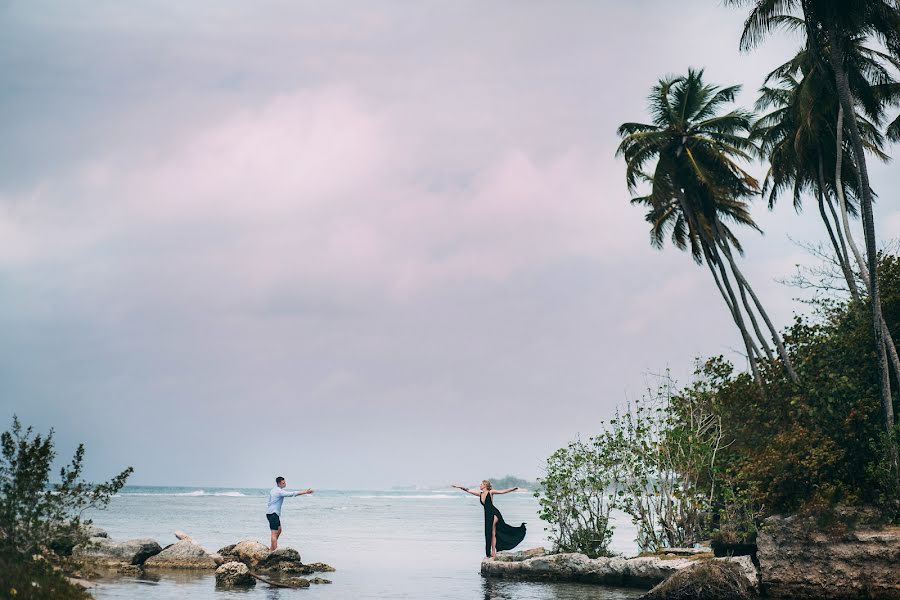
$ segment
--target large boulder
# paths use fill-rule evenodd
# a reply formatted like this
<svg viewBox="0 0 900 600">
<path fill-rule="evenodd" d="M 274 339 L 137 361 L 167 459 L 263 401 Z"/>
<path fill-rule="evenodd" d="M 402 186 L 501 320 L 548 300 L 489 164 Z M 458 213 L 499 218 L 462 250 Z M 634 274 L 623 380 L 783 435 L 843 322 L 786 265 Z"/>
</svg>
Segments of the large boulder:
<svg viewBox="0 0 900 600">
<path fill-rule="evenodd" d="M 744 556 L 731 559 L 717 559 L 699 560 L 687 567 L 678 571 L 656 586 L 648 593 L 642 596 L 642 600 L 750 600 L 757 597 L 757 577 L 755 568 L 749 556 Z"/>
<path fill-rule="evenodd" d="M 877 512 L 860 509 L 838 509 L 827 526 L 820 525 L 815 518 L 796 515 L 788 517 L 775 516 L 766 519 L 757 537 L 758 555 L 763 593 L 773 597 L 804 599 L 860 599 L 865 598 L 900 599 L 900 528 L 884 526 Z"/>
<path fill-rule="evenodd" d="M 320 572 L 334 572 L 334 568 L 324 563 L 316 563 L 304 564 L 301 560 L 300 554 L 295 550 L 291 548 L 280 548 L 275 551 L 270 553 L 262 560 L 257 565 L 257 569 L 262 572 L 270 573 L 297 574 L 305 575 Z"/>
<path fill-rule="evenodd" d="M 206 570 L 213 570 L 217 569 L 217 563 L 209 553 L 198 545 L 190 541 L 182 540 L 165 548 L 159 553 L 147 560 L 144 564 L 146 568 L 179 569 Z"/>
<path fill-rule="evenodd" d="M 150 558 L 160 553 L 162 549 L 156 540 L 149 539 L 135 539 L 122 542 L 116 542 L 106 537 L 93 537 L 88 544 L 76 546 L 73 550 L 73 557 L 80 562 L 101 567 L 111 567 L 115 568 L 126 565 L 140 565 Z"/>
<path fill-rule="evenodd" d="M 219 587 L 247 587 L 255 585 L 256 580 L 251 576 L 249 568 L 243 562 L 231 561 L 223 564 L 218 567 L 215 572 L 216 585 Z"/>
<path fill-rule="evenodd" d="M 484 577 L 531 580 L 574 581 L 619 586 L 641 587 L 650 588 L 691 563 L 690 559 L 680 558 L 641 557 L 630 559 L 615 557 L 603 557 L 592 559 L 581 553 L 541 554 L 515 561 L 508 556 L 501 558 L 485 558 L 481 564 L 481 572 Z"/>
<path fill-rule="evenodd" d="M 222 548 L 217 552 L 226 561 L 237 561 L 245 564 L 252 569 L 256 567 L 260 562 L 268 558 L 270 554 L 269 548 L 255 540 L 242 540 L 239 542 Z M 299 554 L 297 558 L 299 561 Z"/>
</svg>

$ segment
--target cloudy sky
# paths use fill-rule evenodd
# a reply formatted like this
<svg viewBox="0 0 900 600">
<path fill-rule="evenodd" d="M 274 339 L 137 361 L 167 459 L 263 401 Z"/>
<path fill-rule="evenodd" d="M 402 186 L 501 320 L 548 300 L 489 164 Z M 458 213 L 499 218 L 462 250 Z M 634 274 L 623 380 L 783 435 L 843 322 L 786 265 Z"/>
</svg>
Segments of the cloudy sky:
<svg viewBox="0 0 900 600">
<path fill-rule="evenodd" d="M 645 97 L 658 76 L 703 66 L 712 82 L 746 84 L 741 103 L 751 105 L 763 75 L 791 52 L 798 40 L 781 36 L 748 56 L 736 49 L 743 14 L 714 0 L 666 0 L 539 2 L 308 2 L 270 0 L 82 3 L 4 0 L 0 6 L 0 415 L 58 431 L 59 449 L 67 455 L 79 440 L 88 444 L 89 475 L 101 479 L 130 464 L 137 484 L 265 486 L 280 472 L 299 485 L 353 488 L 475 480 L 510 473 L 534 478 L 546 456 L 577 433 L 587 434 L 667 366 L 684 382 L 697 355 L 733 354 L 740 342 L 707 273 L 676 249 L 652 250 L 641 210 L 629 205 L 614 129 L 626 120 L 645 120 Z M 798 217 L 787 204 L 773 212 L 755 209 L 766 236 L 746 233 L 746 270 L 781 325 L 803 307 L 792 300 L 799 292 L 775 282 L 808 258 L 788 238 L 814 242 L 822 237 L 814 211 Z M 876 213 L 882 238 L 900 234 L 897 170 L 887 165 L 874 170 L 873 183 L 883 193 Z"/>
</svg>

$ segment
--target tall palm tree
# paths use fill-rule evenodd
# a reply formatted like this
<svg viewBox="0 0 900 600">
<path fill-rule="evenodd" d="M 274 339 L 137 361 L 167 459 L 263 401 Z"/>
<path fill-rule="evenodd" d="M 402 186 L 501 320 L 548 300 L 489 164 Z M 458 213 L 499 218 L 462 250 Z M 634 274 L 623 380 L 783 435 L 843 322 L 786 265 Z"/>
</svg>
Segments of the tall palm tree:
<svg viewBox="0 0 900 600">
<path fill-rule="evenodd" d="M 876 265 L 877 256 L 873 212 L 873 195 L 869 178 L 864 142 L 855 107 L 865 101 L 858 91 L 866 86 L 853 86 L 854 66 L 858 61 L 858 40 L 874 40 L 888 51 L 880 55 L 883 61 L 896 67 L 900 51 L 900 0 L 725 0 L 731 4 L 752 4 L 741 39 L 741 48 L 749 49 L 759 44 L 766 35 L 781 27 L 792 27 L 797 17 L 802 18 L 806 35 L 806 47 L 820 68 L 829 67 L 835 81 L 835 91 L 840 107 L 836 131 L 838 138 L 842 137 L 846 124 L 860 195 L 860 205 L 867 256 L 866 265 L 871 310 L 885 427 L 890 435 L 894 428 L 894 416 L 878 276 Z M 895 442 L 888 446 L 889 460 L 900 491 L 900 460 Z M 841 176 L 836 175 L 835 182 L 840 193 Z M 843 161 L 837 160 L 836 170 L 840 169 Z M 843 152 L 839 144 L 836 151 Z"/>
<path fill-rule="evenodd" d="M 817 198 L 819 211 L 852 297 L 856 301 L 861 300 L 848 246 L 851 250 L 868 292 L 868 269 L 853 238 L 848 221 L 848 212 L 856 213 L 855 203 L 859 196 L 858 180 L 853 174 L 855 170 L 849 152 L 843 152 L 844 143 L 836 133 L 836 121 L 844 122 L 834 88 L 833 78 L 823 69 L 816 68 L 806 50 L 801 50 L 796 57 L 770 73 L 765 83 L 777 78 L 779 85 L 764 85 L 756 107 L 760 111 L 773 109 L 753 124 L 751 139 L 758 142 L 760 156 L 771 164 L 762 188 L 772 208 L 782 192 L 792 190 L 795 209 L 800 210 L 804 193 L 810 193 Z M 879 130 L 861 111 L 856 115 L 867 153 L 885 162 L 889 157 L 883 152 L 884 137 Z M 900 85 L 893 83 L 869 86 L 859 94 L 874 99 L 878 95 L 896 103 Z M 900 358 L 886 322 L 882 318 L 882 327 L 889 360 L 897 381 L 900 381 Z M 858 58 L 871 64 L 871 70 L 876 71 L 879 66 L 866 48 L 860 48 Z M 842 174 L 839 186 L 824 165 L 834 165 L 839 161 L 841 166 L 833 174 Z M 837 198 L 841 209 L 841 219 L 837 215 L 832 198 Z M 876 102 L 872 111 L 878 118 L 881 106 Z M 853 79 L 858 82 L 865 80 L 862 76 Z"/>
<path fill-rule="evenodd" d="M 750 159 L 754 146 L 746 135 L 750 128 L 751 114 L 740 109 L 721 114 L 722 105 L 733 101 L 741 86 L 720 87 L 703 83 L 703 71 L 690 69 L 687 76 L 661 78 L 649 97 L 652 123 L 625 123 L 617 130 L 622 140 L 616 155 L 623 155 L 627 163 L 626 180 L 630 192 L 635 192 L 640 183 L 650 183 L 650 194 L 631 201 L 648 207 L 646 218 L 651 224 L 651 244 L 660 248 L 669 233 L 675 247 L 690 251 L 698 265 L 705 261 L 742 337 L 754 378 L 762 384 L 757 362 L 764 358 L 775 360 L 766 337 L 763 333 L 760 318 L 768 330 L 786 372 L 792 381 L 798 381 L 781 337 L 734 258 L 734 253 L 743 254 L 740 242 L 727 223 L 745 225 L 759 230 L 749 213 L 748 200 L 759 192 L 759 184 L 738 163 Z M 652 173 L 647 167 L 655 160 Z M 748 321 L 756 339 L 749 333 Z"/>
</svg>

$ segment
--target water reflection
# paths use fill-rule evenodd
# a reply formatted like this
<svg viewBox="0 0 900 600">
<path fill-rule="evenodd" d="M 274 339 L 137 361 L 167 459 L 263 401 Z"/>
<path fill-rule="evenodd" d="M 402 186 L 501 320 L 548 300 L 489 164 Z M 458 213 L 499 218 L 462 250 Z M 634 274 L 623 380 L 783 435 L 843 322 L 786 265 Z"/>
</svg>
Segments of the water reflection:
<svg viewBox="0 0 900 600">
<path fill-rule="evenodd" d="M 610 587 L 586 584 L 569 583 L 530 582 L 482 579 L 482 600 L 627 600 L 639 598 L 644 592 L 643 590 Z"/>
</svg>

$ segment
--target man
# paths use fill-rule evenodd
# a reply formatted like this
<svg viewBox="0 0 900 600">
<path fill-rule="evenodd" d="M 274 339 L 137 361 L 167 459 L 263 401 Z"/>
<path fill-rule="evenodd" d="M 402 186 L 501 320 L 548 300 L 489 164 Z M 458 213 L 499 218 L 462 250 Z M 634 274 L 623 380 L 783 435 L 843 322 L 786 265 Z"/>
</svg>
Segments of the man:
<svg viewBox="0 0 900 600">
<path fill-rule="evenodd" d="M 276 478 L 276 487 L 273 487 L 268 496 L 267 512 L 266 516 L 270 525 L 271 535 L 271 543 L 270 550 L 274 552 L 277 548 L 277 543 L 282 531 L 280 516 L 283 501 L 285 497 L 295 496 L 299 496 L 313 493 L 313 490 L 309 488 L 303 491 L 290 492 L 283 489 L 286 487 L 286 482 L 284 477 L 280 476 Z"/>
</svg>

